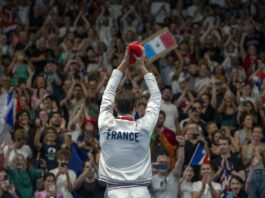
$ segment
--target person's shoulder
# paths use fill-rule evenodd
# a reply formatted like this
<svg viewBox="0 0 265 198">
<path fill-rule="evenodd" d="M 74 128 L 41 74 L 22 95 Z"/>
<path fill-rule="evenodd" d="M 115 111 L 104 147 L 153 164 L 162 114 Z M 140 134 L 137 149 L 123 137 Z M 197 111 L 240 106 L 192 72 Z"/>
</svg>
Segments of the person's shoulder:
<svg viewBox="0 0 265 198">
<path fill-rule="evenodd" d="M 76 173 L 72 170 L 70 169 L 68 170 L 70 175 L 71 176 L 76 177 Z"/>
<path fill-rule="evenodd" d="M 221 184 L 217 182 L 214 182 L 213 180 L 212 184 L 214 188 L 215 189 L 220 190 L 221 188 Z"/>
<path fill-rule="evenodd" d="M 59 169 L 57 168 L 51 170 L 48 172 L 55 174 L 56 176 L 56 172 L 57 173 Z"/>
<path fill-rule="evenodd" d="M 192 185 L 192 190 L 195 191 L 199 190 L 201 188 L 202 184 L 202 182 L 200 181 L 195 181 L 197 182 L 193 182 Z"/>
</svg>

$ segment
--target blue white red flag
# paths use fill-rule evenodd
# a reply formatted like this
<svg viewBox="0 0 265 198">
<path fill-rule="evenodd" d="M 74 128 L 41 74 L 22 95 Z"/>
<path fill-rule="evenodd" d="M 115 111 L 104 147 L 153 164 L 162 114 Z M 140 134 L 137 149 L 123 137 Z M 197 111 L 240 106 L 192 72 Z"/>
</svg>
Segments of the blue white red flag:
<svg viewBox="0 0 265 198">
<path fill-rule="evenodd" d="M 14 121 L 15 105 L 15 101 L 13 91 L 13 89 L 11 89 L 6 95 L 0 98 L 0 120 L 0 142 L 6 141 L 10 140 L 10 132 L 11 130 L 14 126 Z"/>
<path fill-rule="evenodd" d="M 205 163 L 209 163 L 210 161 L 208 154 L 206 152 L 203 144 L 199 144 L 196 149 L 194 154 L 193 155 L 192 160 L 191 158 L 191 163 L 189 164 L 194 165 L 200 165 Z"/>
<path fill-rule="evenodd" d="M 166 28 L 162 30 L 153 35 L 144 41 L 144 45 L 146 57 L 150 60 L 154 60 L 166 54 L 173 49 L 175 49 L 177 45 L 175 40 L 170 31 Z"/>
</svg>

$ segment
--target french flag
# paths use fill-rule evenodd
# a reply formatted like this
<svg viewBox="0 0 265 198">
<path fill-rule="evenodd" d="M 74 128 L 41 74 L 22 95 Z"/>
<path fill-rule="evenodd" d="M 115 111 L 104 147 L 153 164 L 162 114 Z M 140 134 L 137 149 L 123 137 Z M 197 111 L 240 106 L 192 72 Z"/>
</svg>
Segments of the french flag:
<svg viewBox="0 0 265 198">
<path fill-rule="evenodd" d="M 11 136 L 10 133 L 12 128 L 13 130 L 14 124 L 15 105 L 15 102 L 13 90 L 14 89 L 12 89 L 8 91 L 8 92 L 5 96 L 1 97 L 0 102 L 1 109 L 0 114 L 0 143 L 11 140 Z"/>
<path fill-rule="evenodd" d="M 144 42 L 145 53 L 146 57 L 150 60 L 154 60 L 164 55 L 176 47 L 176 42 L 170 31 L 166 28 L 164 29 L 163 29 L 149 38 L 145 41 Z"/>
<path fill-rule="evenodd" d="M 10 22 L 6 22 L 4 25 L 3 29 L 3 33 L 6 34 L 10 33 L 12 31 L 16 30 L 17 26 L 17 23 L 14 21 L 8 21 Z"/>
<path fill-rule="evenodd" d="M 205 163 L 209 163 L 210 161 L 209 157 L 204 148 L 204 145 L 202 144 L 198 144 L 198 145 L 194 153 L 190 163 L 192 165 L 200 165 Z"/>
</svg>

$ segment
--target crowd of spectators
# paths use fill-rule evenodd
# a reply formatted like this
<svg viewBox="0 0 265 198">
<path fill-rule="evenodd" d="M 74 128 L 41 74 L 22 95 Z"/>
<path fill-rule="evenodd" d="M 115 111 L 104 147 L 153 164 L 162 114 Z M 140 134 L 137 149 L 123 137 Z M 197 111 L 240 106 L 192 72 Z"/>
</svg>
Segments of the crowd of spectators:
<svg viewBox="0 0 265 198">
<path fill-rule="evenodd" d="M 141 41 L 167 26 L 178 43 L 177 48 L 167 55 L 147 64 L 148 69 L 156 76 L 162 95 L 161 110 L 156 128 L 151 137 L 150 142 L 154 176 L 150 188 L 151 197 L 175 198 L 177 196 L 186 198 L 193 197 L 265 197 L 265 146 L 264 142 L 265 108 L 265 0 L 259 0 L 79 0 L 0 0 L 0 85 L 2 98 L 13 87 L 16 103 L 16 113 L 15 126 L 11 132 L 12 141 L 2 143 L 0 149 L 0 197 L 40 198 L 51 197 L 104 197 L 106 187 L 97 181 L 97 167 L 100 155 L 99 136 L 97 130 L 97 120 L 102 94 L 111 72 L 120 63 L 127 45 L 134 41 Z M 142 76 L 131 65 L 127 70 L 120 86 L 133 90 L 138 97 L 135 120 L 143 116 L 149 95 Z M 190 162 L 198 145 L 203 145 L 211 161 L 200 165 L 190 166 Z"/>
</svg>

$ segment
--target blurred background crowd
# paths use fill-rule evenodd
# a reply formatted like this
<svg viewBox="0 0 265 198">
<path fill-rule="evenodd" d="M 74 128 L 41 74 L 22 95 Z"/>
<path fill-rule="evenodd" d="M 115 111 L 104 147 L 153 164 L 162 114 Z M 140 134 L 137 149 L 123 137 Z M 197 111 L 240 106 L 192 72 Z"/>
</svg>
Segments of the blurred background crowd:
<svg viewBox="0 0 265 198">
<path fill-rule="evenodd" d="M 38 197 L 104 197 L 106 187 L 97 181 L 97 168 L 100 150 L 97 122 L 101 97 L 112 70 L 116 68 L 122 59 L 127 45 L 134 41 L 142 41 L 166 26 L 179 44 L 177 48 L 167 55 L 147 64 L 148 69 L 156 76 L 162 95 L 161 110 L 157 124 L 150 140 L 154 176 L 149 189 L 152 197 L 194 197 L 265 197 L 265 149 L 264 142 L 265 110 L 265 0 L 106 0 L 0 0 L 0 97 L 4 97 L 12 86 L 16 101 L 16 113 L 15 126 L 11 132 L 12 140 L 1 145 L 0 197 L 19 197 L 23 198 Z M 121 86 L 134 91 L 138 98 L 135 119 L 143 117 L 149 95 L 142 76 L 130 65 L 122 81 Z M 202 145 L 210 160 L 204 163 L 190 166 L 193 155 L 198 145 Z"/>
</svg>

